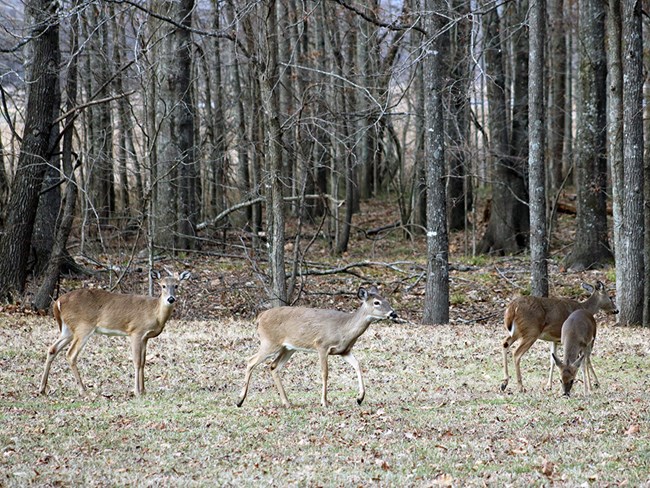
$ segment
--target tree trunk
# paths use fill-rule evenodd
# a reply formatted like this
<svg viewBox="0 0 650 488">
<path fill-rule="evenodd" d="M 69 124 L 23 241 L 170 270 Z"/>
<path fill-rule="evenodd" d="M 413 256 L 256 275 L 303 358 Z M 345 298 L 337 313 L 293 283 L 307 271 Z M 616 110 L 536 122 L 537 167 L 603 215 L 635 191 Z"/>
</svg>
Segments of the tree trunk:
<svg viewBox="0 0 650 488">
<path fill-rule="evenodd" d="M 287 305 L 285 261 L 284 256 L 285 234 L 285 226 L 282 178 L 283 159 L 282 150 L 282 129 L 278 118 L 279 108 L 279 94 L 277 90 L 277 85 L 279 73 L 278 56 L 278 35 L 276 30 L 277 20 L 276 2 L 272 1 L 263 7 L 266 11 L 263 18 L 267 19 L 266 29 L 262 29 L 260 40 L 260 58 L 264 64 L 259 74 L 261 92 L 262 110 L 265 123 L 266 171 L 266 179 L 269 190 L 267 194 L 267 223 L 269 243 L 269 261 L 271 280 L 271 302 L 273 306 Z"/>
<path fill-rule="evenodd" d="M 444 86 L 444 78 L 442 54 L 443 50 L 439 44 L 443 30 L 441 2 L 437 0 L 425 0 L 425 10 L 428 12 L 425 17 L 426 30 L 429 34 L 431 45 L 423 61 L 425 92 L 425 148 L 427 195 L 427 276 L 423 324 L 444 324 L 449 322 L 449 286 L 447 216 L 446 207 L 444 142 L 444 119 L 442 97 Z"/>
<path fill-rule="evenodd" d="M 621 296 L 617 294 L 620 313 L 617 320 L 624 325 L 639 325 L 643 322 L 644 272 L 643 250 L 644 244 L 644 200 L 643 119 L 643 79 L 642 4 L 640 0 L 622 0 L 622 18 L 624 19 L 622 32 L 623 90 L 623 159 L 624 163 L 623 240 L 624 251 L 621 255 L 621 261 L 617 261 L 617 284 L 620 280 L 623 284 Z"/>
<path fill-rule="evenodd" d="M 51 145 L 51 132 L 55 130 L 54 119 L 58 73 L 59 47 L 59 27 L 56 9 L 59 3 L 49 0 L 29 0 L 26 4 L 26 18 L 33 19 L 33 23 L 29 28 L 33 46 L 31 64 L 33 68 L 29 71 L 27 103 L 25 113 L 25 123 L 21 151 L 6 216 L 5 232 L 0 238 L 0 300 L 14 299 L 23 293 L 27 275 L 27 263 L 42 181 L 46 168 L 54 149 Z"/>
<path fill-rule="evenodd" d="M 606 164 L 606 115 L 605 111 L 606 93 L 606 68 L 604 44 L 604 4 L 597 0 L 579 0 L 579 46 L 580 52 L 579 75 L 579 88 L 577 116 L 577 133 L 574 147 L 578 204 L 576 239 L 571 252 L 566 259 L 566 267 L 576 271 L 596 267 L 612 259 L 612 253 L 609 247 L 607 233 L 606 192 L 607 169 Z"/>
<path fill-rule="evenodd" d="M 546 225 L 545 162 L 545 110 L 544 87 L 545 86 L 544 65 L 545 26 L 546 18 L 545 0 L 535 0 L 531 8 L 529 23 L 530 27 L 529 70 L 529 166 L 530 217 L 531 277 L 531 294 L 535 296 L 548 296 L 548 247 Z"/>
<path fill-rule="evenodd" d="M 527 245 L 529 230 L 529 215 L 522 163 L 519 159 L 513 157 L 507 125 L 507 113 L 505 75 L 502 54 L 500 27 L 500 19 L 496 8 L 492 8 L 484 17 L 484 26 L 486 34 L 485 59 L 488 78 L 487 89 L 489 109 L 490 149 L 493 154 L 494 162 L 492 189 L 492 205 L 487 229 L 477 248 L 479 253 L 488 253 L 501 255 L 519 252 Z M 490 1 L 488 5 L 495 6 Z"/>
</svg>

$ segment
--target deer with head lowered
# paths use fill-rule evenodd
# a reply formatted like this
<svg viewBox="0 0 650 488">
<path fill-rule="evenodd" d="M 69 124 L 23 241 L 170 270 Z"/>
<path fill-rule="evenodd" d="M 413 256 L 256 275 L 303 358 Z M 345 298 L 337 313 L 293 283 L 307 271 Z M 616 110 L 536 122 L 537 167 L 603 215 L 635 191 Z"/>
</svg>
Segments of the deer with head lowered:
<svg viewBox="0 0 650 488">
<path fill-rule="evenodd" d="M 571 313 L 562 326 L 561 337 L 564 351 L 563 362 L 552 352 L 552 357 L 561 374 L 564 395 L 569 397 L 578 370 L 582 364 L 585 395 L 591 392 L 591 374 L 593 370 L 590 357 L 596 335 L 596 323 L 592 314 L 586 310 L 580 309 Z"/>
<path fill-rule="evenodd" d="M 270 367 L 272 376 L 284 406 L 289 408 L 290 404 L 278 373 L 297 350 L 314 351 L 318 353 L 321 368 L 322 384 L 321 404 L 327 408 L 328 355 L 339 355 L 356 370 L 359 390 L 356 403 L 361 404 L 365 395 L 365 390 L 361 370 L 357 360 L 351 351 L 358 338 L 366 331 L 371 322 L 388 318 L 396 319 L 397 315 L 387 300 L 380 295 L 376 287 L 372 286 L 367 290 L 360 286 L 357 296 L 362 302 L 356 313 L 347 313 L 335 310 L 285 306 L 266 310 L 258 316 L 258 332 L 260 339 L 259 351 L 248 360 L 243 389 L 236 405 L 241 406 L 246 398 L 253 369 L 269 358 L 274 357 Z"/>
<path fill-rule="evenodd" d="M 538 339 L 551 342 L 551 354 L 555 354 L 557 350 L 557 345 L 561 340 L 562 325 L 571 313 L 579 309 L 585 309 L 593 315 L 600 310 L 613 314 L 619 313 L 604 284 L 598 280 L 595 287 L 583 282 L 582 287 L 592 294 L 586 301 L 580 302 L 565 298 L 524 296 L 513 300 L 506 309 L 504 317 L 504 326 L 508 333 L 503 343 L 503 361 L 504 377 L 500 390 L 505 390 L 509 382 L 508 367 L 508 350 L 515 341 L 522 339 L 513 354 L 516 377 L 520 391 L 524 391 L 521 375 L 520 364 L 522 357 Z M 551 355 L 551 360 L 547 388 L 551 387 L 555 362 Z M 592 367 L 591 372 L 595 378 L 595 373 Z"/>
<path fill-rule="evenodd" d="M 130 337 L 132 358 L 135 370 L 134 381 L 134 392 L 137 397 L 144 393 L 144 371 L 147 342 L 150 338 L 157 337 L 163 330 L 173 310 L 176 299 L 176 290 L 180 282 L 190 277 L 188 270 L 176 275 L 168 271 L 169 276 L 163 277 L 157 272 L 152 273 L 161 288 L 161 294 L 158 298 L 146 296 L 114 293 L 99 289 L 78 289 L 61 296 L 53 305 L 53 313 L 60 331 L 60 338 L 49 348 L 39 392 L 45 394 L 51 364 L 63 348 L 70 344 L 66 356 L 77 383 L 80 394 L 85 395 L 87 390 L 80 377 L 77 365 L 78 357 L 89 338 L 95 333 L 110 335 L 125 336 Z"/>
</svg>

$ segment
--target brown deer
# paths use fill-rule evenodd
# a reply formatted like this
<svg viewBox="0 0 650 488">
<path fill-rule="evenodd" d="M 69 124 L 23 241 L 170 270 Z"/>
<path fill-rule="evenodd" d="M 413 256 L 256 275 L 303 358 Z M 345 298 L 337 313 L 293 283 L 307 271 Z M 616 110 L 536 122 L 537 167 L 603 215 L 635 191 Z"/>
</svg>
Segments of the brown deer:
<svg viewBox="0 0 650 488">
<path fill-rule="evenodd" d="M 365 395 L 365 390 L 361 370 L 358 362 L 351 351 L 358 338 L 362 335 L 373 321 L 398 317 L 387 300 L 380 296 L 376 287 L 372 286 L 367 290 L 360 286 L 357 296 L 362 302 L 356 313 L 349 313 L 333 310 L 286 306 L 274 308 L 263 312 L 259 315 L 257 328 L 260 339 L 260 345 L 258 353 L 249 358 L 245 376 L 244 385 L 236 405 L 240 408 L 246 398 L 253 369 L 268 358 L 274 357 L 270 367 L 272 376 L 284 406 L 290 406 L 279 375 L 280 370 L 297 350 L 316 351 L 319 356 L 322 379 L 322 389 L 321 404 L 327 408 L 328 355 L 340 355 L 357 373 L 359 392 L 356 403 L 361 404 Z"/>
<path fill-rule="evenodd" d="M 618 313 L 615 303 L 609 295 L 603 283 L 599 280 L 594 287 L 586 283 L 582 284 L 583 288 L 592 294 L 585 302 L 580 302 L 570 299 L 526 296 L 517 298 L 510 303 L 506 309 L 504 317 L 504 327 L 509 332 L 503 343 L 503 359 L 504 379 L 501 385 L 501 391 L 505 390 L 509 382 L 508 367 L 508 350 L 515 341 L 522 339 L 513 354 L 516 377 L 520 391 L 524 391 L 521 375 L 520 362 L 522 357 L 538 339 L 551 342 L 551 355 L 557 351 L 557 345 L 561 340 L 562 324 L 573 311 L 583 309 L 595 314 L 599 310 L 614 314 Z M 550 370 L 547 385 L 548 389 L 551 385 L 555 361 L 551 358 Z"/>
<path fill-rule="evenodd" d="M 81 395 L 86 395 L 86 388 L 81 379 L 77 366 L 78 357 L 89 338 L 95 333 L 130 337 L 132 357 L 135 370 L 134 387 L 135 396 L 139 396 L 144 393 L 144 371 L 147 341 L 161 333 L 174 308 L 176 289 L 181 281 L 191 277 L 187 270 L 178 275 L 167 271 L 169 276 L 162 278 L 158 272 L 152 272 L 161 288 L 161 294 L 158 298 L 146 296 L 113 293 L 99 289 L 78 289 L 61 296 L 53 305 L 53 313 L 60 331 L 60 337 L 49 349 L 39 391 L 41 395 L 45 393 L 50 369 L 52 362 L 64 347 L 70 344 L 66 356 L 78 386 Z"/>
<path fill-rule="evenodd" d="M 569 396 L 578 370 L 582 364 L 585 395 L 591 392 L 592 387 L 591 380 L 592 367 L 590 358 L 596 335 L 596 323 L 592 314 L 585 310 L 580 309 L 571 313 L 562 326 L 561 337 L 564 351 L 563 362 L 552 352 L 552 357 L 561 374 L 564 396 Z"/>
</svg>

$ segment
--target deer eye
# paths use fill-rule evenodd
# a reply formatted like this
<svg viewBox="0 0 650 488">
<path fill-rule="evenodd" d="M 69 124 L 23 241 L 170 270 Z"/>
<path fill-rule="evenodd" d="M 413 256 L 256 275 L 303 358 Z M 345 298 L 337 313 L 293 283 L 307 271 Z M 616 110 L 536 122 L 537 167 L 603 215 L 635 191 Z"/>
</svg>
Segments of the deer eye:
<svg viewBox="0 0 650 488">
<path fill-rule="evenodd" d="M 381 304 L 382 303 L 378 300 L 375 300 L 374 303 L 375 306 L 380 306 Z"/>
</svg>

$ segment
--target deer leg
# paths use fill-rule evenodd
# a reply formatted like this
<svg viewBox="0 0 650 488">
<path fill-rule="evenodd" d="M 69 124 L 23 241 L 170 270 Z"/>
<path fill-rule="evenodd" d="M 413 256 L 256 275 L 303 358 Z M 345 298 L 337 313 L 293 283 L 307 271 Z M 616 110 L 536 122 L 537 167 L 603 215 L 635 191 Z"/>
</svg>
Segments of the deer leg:
<svg viewBox="0 0 650 488">
<path fill-rule="evenodd" d="M 557 355 L 557 342 L 552 341 L 550 345 L 550 367 L 548 379 L 546 385 L 546 389 L 552 389 L 553 374 L 556 367 L 555 362 L 553 355 Z"/>
<path fill-rule="evenodd" d="M 39 390 L 39 394 L 45 394 L 51 365 L 54 360 L 63 348 L 71 342 L 73 338 L 72 332 L 70 330 L 65 324 L 63 324 L 60 337 L 55 343 L 51 345 L 49 349 Z"/>
<path fill-rule="evenodd" d="M 359 362 L 351 352 L 349 352 L 341 356 L 346 362 L 352 366 L 357 374 L 359 393 L 357 398 L 357 402 L 360 406 L 365 396 L 365 389 Z"/>
<path fill-rule="evenodd" d="M 520 392 L 524 392 L 525 391 L 522 380 L 520 366 L 520 362 L 523 355 L 527 352 L 537 339 L 537 337 L 524 337 L 513 354 L 516 377 Z"/>
<path fill-rule="evenodd" d="M 509 335 L 506 338 L 503 343 L 502 353 L 503 359 L 502 357 L 503 362 L 504 378 L 501 385 L 501 391 L 505 391 L 509 381 L 508 366 L 508 351 L 513 342 L 517 339 Z"/>
<path fill-rule="evenodd" d="M 592 387 L 591 380 L 591 376 L 590 357 L 591 351 L 588 347 L 585 352 L 585 356 L 584 361 L 582 366 L 585 395 L 591 393 Z"/>
<path fill-rule="evenodd" d="M 92 331 L 83 337 L 75 337 L 72 341 L 71 345 L 66 354 L 70 367 L 75 378 L 76 379 L 80 395 L 85 396 L 86 394 L 86 388 L 82 381 L 78 370 L 77 363 L 78 357 L 92 333 Z"/>
<path fill-rule="evenodd" d="M 272 348 L 261 345 L 258 353 L 250 357 L 248 361 L 245 377 L 244 384 L 237 402 L 237 406 L 241 407 L 247 395 L 249 384 L 252 374 L 253 369 L 258 365 L 277 352 L 277 351 Z"/>
<path fill-rule="evenodd" d="M 318 352 L 320 361 L 322 381 L 322 390 L 321 403 L 324 408 L 328 407 L 327 392 L 328 370 L 328 351 L 325 349 L 319 349 Z"/>
<path fill-rule="evenodd" d="M 132 360 L 134 367 L 134 392 L 135 396 L 140 396 L 143 394 L 144 384 L 144 376 L 143 372 L 144 364 L 144 360 L 146 356 L 146 339 L 138 335 L 131 335 Z"/>
<path fill-rule="evenodd" d="M 296 351 L 283 348 L 278 355 L 271 364 L 270 368 L 271 370 L 271 374 L 275 383 L 277 389 L 280 395 L 283 405 L 288 408 L 290 407 L 290 403 L 288 399 L 285 391 L 282 384 L 279 372 L 293 355 Z"/>
<path fill-rule="evenodd" d="M 594 388 L 599 388 L 599 381 L 597 377 L 591 361 L 591 355 L 589 355 L 588 360 L 588 365 L 589 371 L 591 375 L 593 378 L 593 383 L 592 383 Z"/>
</svg>

